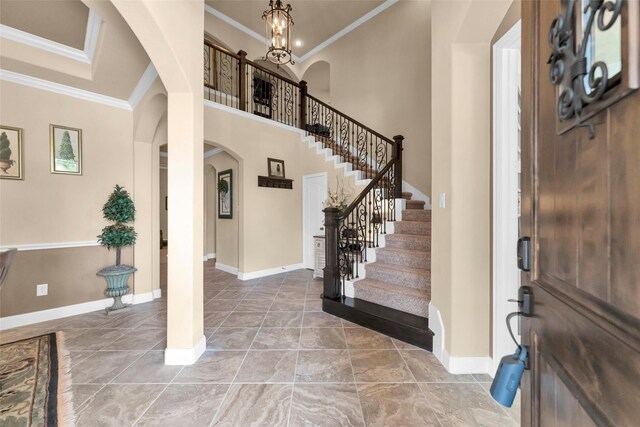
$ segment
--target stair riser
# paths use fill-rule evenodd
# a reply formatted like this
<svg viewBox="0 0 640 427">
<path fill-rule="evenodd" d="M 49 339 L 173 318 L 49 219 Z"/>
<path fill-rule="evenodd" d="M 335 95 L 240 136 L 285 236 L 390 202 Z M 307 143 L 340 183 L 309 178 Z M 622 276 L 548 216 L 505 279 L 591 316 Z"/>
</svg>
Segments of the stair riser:
<svg viewBox="0 0 640 427">
<path fill-rule="evenodd" d="M 426 252 L 418 254 L 408 254 L 390 251 L 384 251 L 382 252 L 378 252 L 376 256 L 376 260 L 382 263 L 387 264 L 403 266 L 411 268 L 423 268 L 428 269 L 431 267 L 430 258 L 430 253 Z"/>
<path fill-rule="evenodd" d="M 358 285 L 357 282 L 354 286 L 355 296 L 356 298 L 378 304 L 408 313 L 424 317 L 428 317 L 428 311 L 429 301 L 413 298 L 399 298 L 391 293 L 377 290 Z"/>
<path fill-rule="evenodd" d="M 385 247 L 390 248 L 395 248 L 411 250 L 424 251 L 429 251 L 431 248 L 431 243 L 430 239 L 426 238 L 410 238 L 398 239 L 393 237 L 401 235 L 387 235 L 385 241 Z"/>
<path fill-rule="evenodd" d="M 429 276 L 422 275 L 407 271 L 402 271 L 379 268 L 374 268 L 372 264 L 367 269 L 366 277 L 377 281 L 395 284 L 416 289 L 426 290 L 430 290 L 430 280 Z"/>
<path fill-rule="evenodd" d="M 423 210 L 412 209 L 408 209 L 402 212 L 402 221 L 431 221 L 431 211 L 422 209 Z"/>
<path fill-rule="evenodd" d="M 397 234 L 403 234 L 426 235 L 430 235 L 431 227 L 431 222 L 407 221 L 403 221 L 401 222 L 397 222 L 393 231 Z"/>
<path fill-rule="evenodd" d="M 424 210 L 425 204 L 425 202 L 423 201 L 412 200 L 408 200 L 406 205 L 408 210 Z"/>
</svg>

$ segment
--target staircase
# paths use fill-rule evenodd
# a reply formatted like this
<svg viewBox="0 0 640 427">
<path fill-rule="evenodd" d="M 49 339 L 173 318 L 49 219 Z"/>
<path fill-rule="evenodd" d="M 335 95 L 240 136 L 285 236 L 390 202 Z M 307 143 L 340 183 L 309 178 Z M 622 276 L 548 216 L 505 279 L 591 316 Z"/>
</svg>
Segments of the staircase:
<svg viewBox="0 0 640 427">
<path fill-rule="evenodd" d="M 358 193 L 348 207 L 329 207 L 325 209 L 325 262 L 322 299 L 324 311 L 429 350 L 432 346 L 432 333 L 428 327 L 428 309 L 430 298 L 430 250 L 431 212 L 425 209 L 425 202 L 412 199 L 412 193 L 402 193 L 402 169 L 403 136 L 386 137 L 308 93 L 305 81 L 296 82 L 281 76 L 246 58 L 246 51 L 235 53 L 204 40 L 204 95 L 206 99 L 300 129 L 311 150 L 315 149 L 337 167 L 344 167 L 344 174 L 354 178 Z"/>
<path fill-rule="evenodd" d="M 431 210 L 424 210 L 425 202 L 411 199 L 412 193 L 401 193 L 406 201 L 406 209 L 401 212 L 402 221 L 395 221 L 393 234 L 386 234 L 384 240 L 384 247 L 375 249 L 375 262 L 364 264 L 365 278 L 353 281 L 354 297 L 390 308 L 422 317 L 428 317 L 428 309 L 431 293 L 430 281 L 431 239 Z"/>
</svg>

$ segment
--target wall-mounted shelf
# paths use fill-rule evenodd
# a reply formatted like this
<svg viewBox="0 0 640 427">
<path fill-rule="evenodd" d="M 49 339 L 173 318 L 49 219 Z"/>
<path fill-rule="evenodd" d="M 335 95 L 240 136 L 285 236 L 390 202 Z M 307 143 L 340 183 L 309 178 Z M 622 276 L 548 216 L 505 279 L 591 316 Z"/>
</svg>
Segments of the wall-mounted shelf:
<svg viewBox="0 0 640 427">
<path fill-rule="evenodd" d="M 293 189 L 293 180 L 289 179 L 273 178 L 262 176 L 258 176 L 258 186 L 261 187 L 275 188 L 288 189 Z"/>
</svg>

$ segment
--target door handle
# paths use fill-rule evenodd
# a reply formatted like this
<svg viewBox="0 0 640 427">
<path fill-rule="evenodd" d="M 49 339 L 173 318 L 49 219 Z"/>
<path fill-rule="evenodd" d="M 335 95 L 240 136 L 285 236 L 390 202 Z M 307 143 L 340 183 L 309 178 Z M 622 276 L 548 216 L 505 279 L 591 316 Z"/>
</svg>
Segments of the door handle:
<svg viewBox="0 0 640 427">
<path fill-rule="evenodd" d="M 320 227 L 320 230 L 323 231 L 324 229 L 324 227 Z"/>
</svg>

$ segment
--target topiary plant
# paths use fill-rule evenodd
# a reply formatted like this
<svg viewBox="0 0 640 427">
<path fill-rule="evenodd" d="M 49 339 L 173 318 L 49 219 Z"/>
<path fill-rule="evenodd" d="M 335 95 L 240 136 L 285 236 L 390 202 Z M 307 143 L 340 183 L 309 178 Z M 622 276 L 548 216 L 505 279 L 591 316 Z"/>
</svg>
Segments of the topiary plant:
<svg viewBox="0 0 640 427">
<path fill-rule="evenodd" d="M 114 190 L 109 197 L 102 210 L 105 219 L 115 222 L 116 223 L 103 228 L 102 233 L 98 236 L 98 242 L 109 249 L 116 248 L 116 266 L 120 266 L 121 260 L 121 248 L 135 244 L 137 235 L 133 226 L 125 224 L 135 221 L 135 212 L 136 212 L 134 203 L 129 194 L 124 188 L 116 185 Z"/>
<path fill-rule="evenodd" d="M 227 193 L 229 189 L 228 181 L 221 179 L 218 182 L 218 191 L 222 193 Z"/>
<path fill-rule="evenodd" d="M 11 157 L 12 150 L 10 148 L 10 142 L 7 136 L 6 132 L 2 132 L 2 134 L 0 134 L 0 160 L 8 162 L 12 162 Z"/>
</svg>

